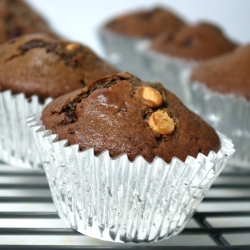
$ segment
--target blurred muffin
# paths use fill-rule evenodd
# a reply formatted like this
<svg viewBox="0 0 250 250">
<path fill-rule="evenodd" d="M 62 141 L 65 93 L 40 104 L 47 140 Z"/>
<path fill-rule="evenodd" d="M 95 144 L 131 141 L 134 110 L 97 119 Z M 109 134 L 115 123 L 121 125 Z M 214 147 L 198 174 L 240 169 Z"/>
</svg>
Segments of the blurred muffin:
<svg viewBox="0 0 250 250">
<path fill-rule="evenodd" d="M 42 110 L 43 108 L 51 99 L 72 91 L 86 86 L 100 77 L 116 72 L 118 71 L 98 57 L 92 50 L 85 46 L 80 44 L 55 39 L 46 34 L 30 34 L 10 40 L 0 46 L 0 115 L 1 119 L 0 144 L 0 160 L 4 161 L 10 164 L 25 167 L 42 167 L 40 159 L 34 143 L 29 136 L 25 120 L 27 116 Z"/>
<path fill-rule="evenodd" d="M 22 35 L 34 33 L 47 33 L 53 36 L 56 36 L 52 31 L 44 19 L 23 1 L 21 0 L 1 0 L 0 3 L 0 44 L 5 42 L 11 39 Z"/>
<path fill-rule="evenodd" d="M 141 73 L 141 63 L 136 46 L 139 41 L 146 39 L 152 39 L 164 31 L 171 33 L 175 31 L 185 24 L 183 20 L 171 11 L 161 7 L 157 7 L 147 10 L 143 9 L 121 15 L 112 19 L 112 20 L 103 25 L 100 30 L 100 37 L 109 61 L 121 70 L 129 71 L 143 78 L 147 78 L 147 75 Z"/>
<path fill-rule="evenodd" d="M 197 66 L 190 74 L 190 79 L 183 85 L 186 89 L 187 97 L 193 110 L 200 114 L 203 118 L 217 129 L 224 132 L 228 136 L 233 139 L 237 151 L 232 160 L 232 164 L 242 167 L 249 167 L 250 159 L 249 153 L 250 149 L 250 73 L 249 69 L 250 61 L 250 45 L 248 44 L 239 48 L 231 53 L 207 61 Z"/>
<path fill-rule="evenodd" d="M 107 23 L 104 27 L 109 30 L 113 32 L 121 34 L 128 37 L 141 38 L 148 38 L 152 39 L 160 34 L 165 31 L 169 33 L 175 32 L 178 29 L 185 24 L 182 19 L 172 12 L 164 8 L 158 7 L 148 10 L 140 10 L 130 13 L 125 14 L 117 17 Z"/>
<path fill-rule="evenodd" d="M 183 26 L 175 32 L 169 33 L 167 32 L 160 35 L 154 39 L 151 43 L 145 44 L 141 44 L 141 49 L 140 51 L 144 68 L 144 72 L 147 72 L 148 75 L 152 75 L 153 80 L 158 79 L 164 84 L 164 86 L 172 91 L 182 100 L 186 103 L 185 96 L 183 89 L 180 83 L 182 72 L 190 69 L 197 65 L 198 63 L 206 60 L 232 51 L 236 48 L 236 44 L 228 39 L 218 27 L 207 23 L 201 23 L 194 26 Z"/>
<path fill-rule="evenodd" d="M 60 217 L 70 226 L 76 230 L 86 235 L 108 241 L 119 242 L 132 242 L 136 243 L 158 241 L 168 238 L 181 232 L 197 208 L 207 191 L 224 167 L 234 151 L 231 142 L 216 132 L 200 118 L 189 110 L 179 101 L 177 97 L 167 90 L 159 83 L 154 84 L 142 81 L 129 73 L 119 73 L 100 79 L 85 88 L 60 97 L 51 102 L 44 110 L 42 115 L 31 117 L 28 123 L 33 134 L 44 163 L 44 167 L 55 205 Z M 64 202 L 69 200 L 73 202 Z"/>
<path fill-rule="evenodd" d="M 202 61 L 224 54 L 233 51 L 237 45 L 233 42 L 228 39 L 223 33 L 221 29 L 214 25 L 206 23 L 200 23 L 194 26 L 188 26 L 182 27 L 176 32 L 170 33 L 166 33 L 162 34 L 154 40 L 152 42 L 150 49 L 167 55 L 180 58 L 185 60 Z"/>
<path fill-rule="evenodd" d="M 2 91 L 7 90 L 11 90 L 13 94 L 23 93 L 28 97 L 36 95 L 44 99 L 50 97 L 54 98 L 85 86 L 89 84 L 100 77 L 117 72 L 117 70 L 98 57 L 92 50 L 85 46 L 80 44 L 56 39 L 44 34 L 32 34 L 19 37 L 15 39 L 11 40 L 0 46 L 0 86 Z"/>
<path fill-rule="evenodd" d="M 225 94 L 232 94 L 238 97 L 242 97 L 250 101 L 250 72 L 249 68 L 250 62 L 250 44 L 239 48 L 233 52 L 226 55 L 209 60 L 198 66 L 193 70 L 190 78 L 192 82 L 193 81 L 200 82 L 204 84 L 213 91 L 218 92 Z"/>
</svg>

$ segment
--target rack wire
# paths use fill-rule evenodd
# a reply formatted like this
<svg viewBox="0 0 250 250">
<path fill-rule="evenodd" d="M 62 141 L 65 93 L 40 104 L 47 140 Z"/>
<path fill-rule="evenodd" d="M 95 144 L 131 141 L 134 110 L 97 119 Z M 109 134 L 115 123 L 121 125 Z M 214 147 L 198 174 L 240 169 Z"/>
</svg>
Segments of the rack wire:
<svg viewBox="0 0 250 250">
<path fill-rule="evenodd" d="M 39 249 L 43 250 L 56 249 L 125 249 L 151 249 L 184 250 L 197 249 L 201 250 L 220 249 L 250 249 L 250 170 L 244 170 L 231 167 L 227 167 L 223 173 L 218 178 L 204 199 L 190 222 L 180 235 L 171 238 L 167 240 L 155 243 L 135 245 L 136 244 L 124 244 L 104 242 L 83 235 L 71 229 L 59 219 L 51 198 L 48 184 L 43 173 L 17 168 L 0 163 L 0 250 L 11 249 Z"/>
</svg>

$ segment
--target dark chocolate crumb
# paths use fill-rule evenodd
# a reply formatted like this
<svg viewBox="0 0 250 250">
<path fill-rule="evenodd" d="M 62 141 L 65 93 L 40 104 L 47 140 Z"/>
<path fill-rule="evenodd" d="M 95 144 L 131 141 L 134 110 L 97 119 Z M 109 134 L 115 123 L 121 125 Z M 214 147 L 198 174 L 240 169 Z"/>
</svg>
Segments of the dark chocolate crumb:
<svg viewBox="0 0 250 250">
<path fill-rule="evenodd" d="M 66 125 L 71 124 L 77 121 L 77 118 L 75 112 L 68 112 L 67 111 L 66 116 L 62 121 L 60 124 L 61 125 Z"/>
<path fill-rule="evenodd" d="M 81 79 L 80 82 L 83 86 L 84 87 L 86 87 L 86 83 L 84 79 Z"/>
<path fill-rule="evenodd" d="M 181 43 L 181 46 L 186 47 L 188 47 L 194 44 L 195 40 L 194 37 L 190 37 L 188 38 Z"/>
<path fill-rule="evenodd" d="M 46 47 L 48 44 L 41 40 L 32 40 L 27 43 L 23 44 L 20 48 L 20 50 L 24 51 L 25 52 L 26 52 L 31 49 L 37 48 Z"/>
</svg>

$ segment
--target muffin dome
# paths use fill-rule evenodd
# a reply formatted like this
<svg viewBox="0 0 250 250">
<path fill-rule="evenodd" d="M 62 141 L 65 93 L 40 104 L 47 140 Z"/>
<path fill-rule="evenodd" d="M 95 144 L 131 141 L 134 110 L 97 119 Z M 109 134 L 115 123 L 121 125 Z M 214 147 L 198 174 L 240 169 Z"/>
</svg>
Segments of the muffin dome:
<svg viewBox="0 0 250 250">
<path fill-rule="evenodd" d="M 180 18 L 170 11 L 166 9 L 158 7 L 151 10 L 140 10 L 136 12 L 125 14 L 114 19 L 107 23 L 105 27 L 110 30 L 130 37 L 141 38 L 152 38 L 158 35 L 164 31 L 172 32 L 184 25 L 184 21 Z"/>
<path fill-rule="evenodd" d="M 19 37 L 11 40 L 0 46 L 0 86 L 1 90 L 12 90 L 12 93 L 24 93 L 28 98 L 32 95 L 37 95 L 42 98 L 52 97 L 55 98 L 59 96 L 83 87 L 89 84 L 100 77 L 108 75 L 118 71 L 102 60 L 89 48 L 80 44 L 55 39 L 45 34 L 32 34 Z"/>
<path fill-rule="evenodd" d="M 110 157 L 116 157 L 126 152 L 130 160 L 134 160 L 138 155 L 142 155 L 150 163 L 157 155 L 167 162 L 171 162 L 173 157 L 177 157 L 184 161 L 188 155 L 196 157 L 198 153 L 208 154 L 210 150 L 218 151 L 220 145 L 219 138 L 214 130 L 200 118 L 195 114 L 186 108 L 180 100 L 173 94 L 167 90 L 159 83 L 154 84 L 142 81 L 136 77 L 128 73 L 119 73 L 98 80 L 88 87 L 81 89 L 60 97 L 51 102 L 44 110 L 42 114 L 42 121 L 46 128 L 59 135 L 60 140 L 67 139 L 70 145 L 75 144 L 79 144 L 81 151 L 90 148 L 94 148 L 95 154 L 98 155 L 104 151 L 109 149 Z"/>
<path fill-rule="evenodd" d="M 250 100 L 250 44 L 240 47 L 233 52 L 223 56 L 209 60 L 201 64 L 195 68 L 192 72 L 191 77 L 191 81 L 197 81 L 205 84 L 209 88 L 217 92 L 228 94 L 233 94 L 239 97 L 244 97 L 248 100 Z"/>
<path fill-rule="evenodd" d="M 201 23 L 195 26 L 184 26 L 177 31 L 173 33 L 166 32 L 162 34 L 153 40 L 150 49 L 156 51 L 172 56 L 183 58 L 183 59 L 200 61 L 209 59 L 232 51 L 236 48 L 236 44 L 226 38 L 222 31 L 217 27 L 211 24 Z"/>
</svg>

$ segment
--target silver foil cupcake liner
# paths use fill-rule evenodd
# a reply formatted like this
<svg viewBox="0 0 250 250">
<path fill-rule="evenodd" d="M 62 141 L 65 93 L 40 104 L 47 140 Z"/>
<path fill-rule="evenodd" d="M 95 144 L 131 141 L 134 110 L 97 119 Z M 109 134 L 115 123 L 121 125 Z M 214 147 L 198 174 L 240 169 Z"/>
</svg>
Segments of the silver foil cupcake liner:
<svg viewBox="0 0 250 250">
<path fill-rule="evenodd" d="M 117 68 L 122 71 L 128 71 L 133 74 L 134 74 L 144 80 L 146 79 L 143 74 L 144 70 L 141 67 L 140 60 L 140 56 L 136 49 L 136 44 L 140 41 L 145 40 L 143 39 L 128 37 L 123 35 L 109 30 L 102 27 L 99 30 L 99 37 L 104 49 L 106 56 L 106 60 Z"/>
<path fill-rule="evenodd" d="M 233 140 L 235 146 L 236 152 L 229 163 L 237 167 L 250 168 L 250 102 L 243 98 L 237 98 L 236 96 L 229 94 L 221 94 L 208 89 L 204 84 L 196 82 L 189 82 L 190 70 L 189 71 L 183 72 L 182 79 L 183 88 L 185 88 L 186 98 L 188 107 L 199 115 L 217 130 L 222 131 L 227 136 Z"/>
<path fill-rule="evenodd" d="M 189 61 L 179 58 L 166 55 L 149 49 L 150 43 L 149 41 L 142 41 L 136 44 L 136 49 L 140 55 L 140 63 L 143 70 L 142 74 L 146 75 L 147 79 L 151 81 L 156 81 L 161 82 L 164 86 L 166 88 L 175 94 L 185 103 L 186 103 L 184 90 L 181 83 L 181 76 L 183 71 L 194 68 L 199 62 L 193 61 Z"/>
<path fill-rule="evenodd" d="M 161 159 L 156 157 L 152 163 L 148 163 L 143 157 L 139 156 L 132 163 L 125 154 L 113 159 L 110 156 L 108 150 L 98 156 L 94 156 L 94 150 L 90 149 L 79 152 L 79 145 L 68 146 L 67 140 L 59 140 L 58 135 L 53 134 L 43 126 L 39 116 L 32 116 L 27 121 L 36 142 L 42 158 L 44 167 L 51 191 L 54 203 L 60 217 L 74 229 L 86 235 L 108 241 L 129 243 L 151 242 L 166 239 L 180 233 L 190 219 L 210 187 L 227 163 L 234 152 L 233 143 L 220 133 L 221 147 L 218 153 L 211 151 L 208 156 L 200 154 L 195 158 L 188 156 L 185 163 L 174 157 L 169 165 Z"/>
<path fill-rule="evenodd" d="M 38 151 L 33 139 L 28 130 L 26 122 L 26 118 L 30 115 L 41 111 L 46 104 L 52 100 L 48 98 L 43 105 L 39 103 L 39 99 L 38 96 L 33 96 L 29 99 L 25 98 L 24 94 L 12 95 L 11 91 L 0 91 L 0 128 L 0 160 L 12 165 L 29 168 L 43 169 L 42 166 L 42 162 Z"/>
</svg>

